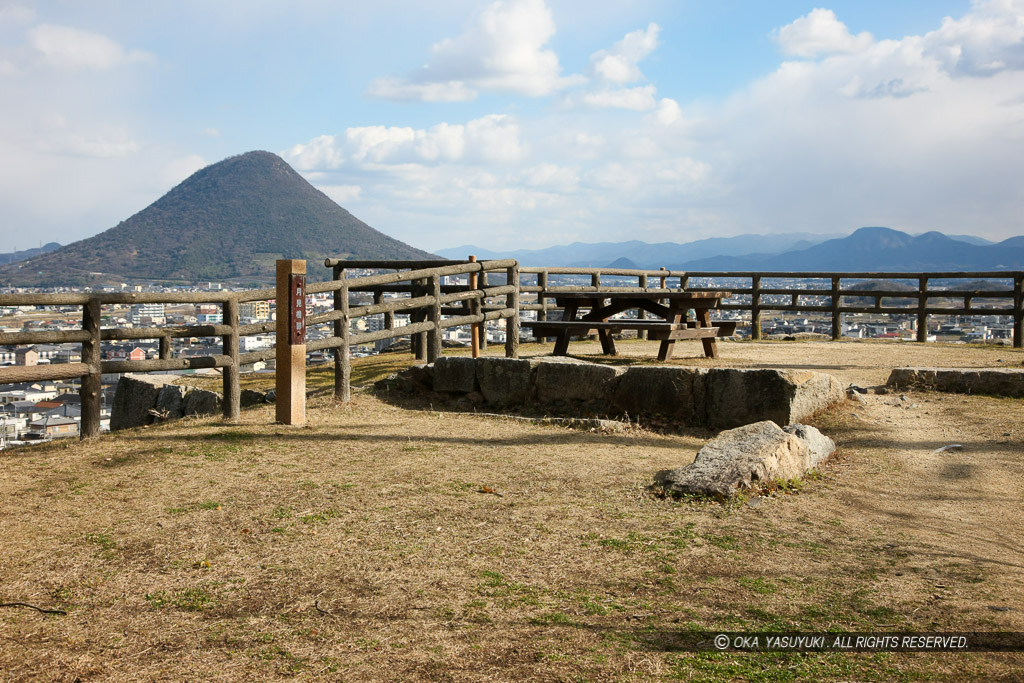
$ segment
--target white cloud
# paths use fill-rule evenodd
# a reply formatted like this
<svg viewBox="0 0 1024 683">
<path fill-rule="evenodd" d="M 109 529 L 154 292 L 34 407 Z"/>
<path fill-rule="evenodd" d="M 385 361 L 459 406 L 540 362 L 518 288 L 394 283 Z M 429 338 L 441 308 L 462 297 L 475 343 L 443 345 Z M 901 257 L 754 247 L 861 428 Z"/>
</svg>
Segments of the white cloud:
<svg viewBox="0 0 1024 683">
<path fill-rule="evenodd" d="M 331 135 L 321 135 L 304 144 L 298 144 L 294 146 L 284 154 L 285 158 L 289 159 L 291 164 L 299 170 L 332 169 L 338 168 L 344 161 L 343 153 L 335 147 L 336 137 Z"/>
<path fill-rule="evenodd" d="M 652 22 L 647 28 L 634 31 L 628 34 L 609 49 L 596 52 L 590 57 L 590 70 L 598 78 L 614 84 L 623 84 L 642 80 L 643 76 L 638 67 L 638 63 L 653 51 L 659 44 L 658 35 L 661 27 Z"/>
<path fill-rule="evenodd" d="M 850 33 L 846 25 L 839 21 L 832 10 L 818 8 L 775 32 L 775 37 L 784 54 L 800 57 L 812 58 L 824 55 L 858 52 L 872 44 L 873 38 L 870 33 L 863 32 L 855 36 Z"/>
<path fill-rule="evenodd" d="M 76 69 L 108 69 L 125 64 L 139 62 L 148 62 L 153 60 L 153 56 L 149 53 L 139 50 L 126 51 L 120 44 L 102 35 L 70 27 L 47 24 L 42 24 L 31 29 L 28 33 L 29 42 L 32 47 L 43 56 L 46 63 L 59 68 Z"/>
<path fill-rule="evenodd" d="M 653 109 L 658 105 L 655 98 L 656 88 L 652 85 L 629 88 L 610 90 L 603 90 L 585 93 L 579 97 L 580 102 L 586 106 L 596 108 L 618 108 L 636 111 L 645 111 Z"/>
<path fill-rule="evenodd" d="M 362 193 L 362 187 L 358 185 L 319 185 L 318 188 L 337 203 L 343 205 L 346 203 L 359 200 Z"/>
<path fill-rule="evenodd" d="M 415 129 L 411 127 L 366 126 L 345 129 L 343 136 L 322 135 L 304 144 L 295 145 L 283 155 L 297 168 L 304 171 L 335 170 L 347 160 L 359 167 L 374 167 L 409 164 L 434 164 L 458 161 L 466 163 L 491 163 L 506 164 L 518 161 L 524 154 L 518 123 L 509 115 L 489 115 L 461 124 L 440 123 L 428 129 Z"/>
<path fill-rule="evenodd" d="M 956 75 L 987 75 L 1007 69 L 1024 69 L 1024 0 L 989 0 L 975 3 L 972 12 L 959 20 L 946 17 L 939 29 L 926 35 L 922 41 L 925 54 L 939 59 L 947 71 Z"/>
<path fill-rule="evenodd" d="M 654 120 L 662 126 L 670 126 L 678 123 L 683 120 L 683 116 L 682 111 L 679 105 L 674 99 L 668 98 L 662 98 L 658 103 L 657 109 L 653 114 Z"/>
<path fill-rule="evenodd" d="M 547 95 L 577 81 L 561 77 L 557 53 L 544 47 L 555 33 L 553 16 L 543 0 L 498 0 L 487 7 L 476 17 L 476 21 L 461 35 L 443 40 L 432 47 L 428 63 L 408 78 L 387 77 L 376 80 L 369 86 L 368 95 L 389 99 L 441 102 L 470 101 L 480 91 L 501 91 L 533 96 Z"/>
</svg>

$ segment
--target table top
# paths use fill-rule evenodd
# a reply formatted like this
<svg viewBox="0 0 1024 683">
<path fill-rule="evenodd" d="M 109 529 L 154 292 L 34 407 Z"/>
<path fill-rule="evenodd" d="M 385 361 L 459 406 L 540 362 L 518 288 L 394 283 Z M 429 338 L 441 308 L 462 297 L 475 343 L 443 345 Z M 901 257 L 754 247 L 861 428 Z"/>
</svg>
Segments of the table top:
<svg viewBox="0 0 1024 683">
<path fill-rule="evenodd" d="M 718 300 L 731 297 L 732 293 L 728 291 L 720 290 L 718 291 L 703 291 L 695 292 L 673 291 L 666 292 L 640 291 L 629 292 L 625 291 L 572 291 L 568 292 L 548 291 L 540 292 L 541 296 L 549 298 L 572 299 L 635 299 L 658 300 Z"/>
</svg>

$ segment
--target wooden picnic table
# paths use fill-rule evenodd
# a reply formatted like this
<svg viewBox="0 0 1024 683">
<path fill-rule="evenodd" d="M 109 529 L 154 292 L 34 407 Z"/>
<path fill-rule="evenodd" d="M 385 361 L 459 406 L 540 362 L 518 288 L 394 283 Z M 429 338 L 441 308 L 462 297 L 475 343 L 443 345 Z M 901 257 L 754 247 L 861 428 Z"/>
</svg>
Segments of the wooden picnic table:
<svg viewBox="0 0 1024 683">
<path fill-rule="evenodd" d="M 570 337 L 598 334 L 604 354 L 617 355 L 612 334 L 627 329 L 648 332 L 648 338 L 661 340 L 658 357 L 659 361 L 666 361 L 672 357 L 676 340 L 683 339 L 701 339 L 705 356 L 717 358 L 716 337 L 727 327 L 730 334 L 735 330 L 735 323 L 725 323 L 719 326 L 712 326 L 709 311 L 732 294 L 727 291 L 699 292 L 646 292 L 642 291 L 562 292 L 543 291 L 537 296 L 555 299 L 557 305 L 564 309 L 562 320 L 523 321 L 522 325 L 532 327 L 536 336 L 556 336 L 554 355 L 567 355 Z M 633 309 L 643 310 L 662 320 L 644 320 L 628 318 L 609 319 L 614 315 Z M 688 312 L 692 309 L 695 314 L 695 320 L 688 320 Z"/>
</svg>

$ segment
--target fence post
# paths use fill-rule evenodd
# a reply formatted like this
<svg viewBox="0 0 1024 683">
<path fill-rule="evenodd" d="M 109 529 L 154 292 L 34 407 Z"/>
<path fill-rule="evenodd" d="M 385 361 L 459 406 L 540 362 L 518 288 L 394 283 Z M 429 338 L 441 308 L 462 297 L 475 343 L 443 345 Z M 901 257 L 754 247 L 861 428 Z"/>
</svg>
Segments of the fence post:
<svg viewBox="0 0 1024 683">
<path fill-rule="evenodd" d="M 159 338 L 159 358 L 162 360 L 168 360 L 172 358 L 171 338 L 167 335 L 164 335 Z"/>
<path fill-rule="evenodd" d="M 89 373 L 81 378 L 80 392 L 81 404 L 81 418 L 80 437 L 91 438 L 100 436 L 102 400 L 101 343 L 100 329 L 101 311 L 99 299 L 93 295 L 83 307 L 83 330 L 90 335 L 89 340 L 82 343 L 82 362 L 89 366 Z"/>
<path fill-rule="evenodd" d="M 427 332 L 421 332 L 414 335 L 412 339 L 412 349 L 416 360 L 422 361 L 427 359 L 428 352 L 427 343 Z M 412 292 L 412 297 L 417 297 L 424 296 L 427 292 L 426 288 L 427 280 L 424 278 L 415 280 L 412 284 L 419 285 Z M 421 309 L 414 309 L 410 316 L 410 322 L 421 322 L 427 319 L 427 313 Z"/>
<path fill-rule="evenodd" d="M 239 305 L 236 296 L 225 300 L 222 306 L 222 322 L 230 326 L 232 332 L 222 337 L 223 353 L 231 359 L 231 364 L 222 368 L 223 386 L 223 415 L 226 420 L 237 420 L 240 416 L 240 378 L 239 355 Z"/>
<path fill-rule="evenodd" d="M 473 358 L 478 358 L 480 354 L 480 339 L 483 323 L 473 323 L 471 326 L 471 353 Z M 470 314 L 475 316 L 479 314 L 481 310 L 481 300 L 475 298 L 470 300 L 469 305 Z M 471 272 L 468 277 L 470 290 L 476 290 L 478 287 L 478 274 L 475 272 Z M 470 263 L 476 263 L 477 259 L 475 255 L 469 255 L 468 259 Z"/>
<path fill-rule="evenodd" d="M 520 279 L 519 266 L 518 262 L 507 269 L 507 284 L 514 286 L 513 291 L 506 295 L 506 308 L 512 309 L 512 316 L 506 319 L 506 331 L 505 354 L 508 358 L 519 358 L 520 308 L 519 304 L 520 296 Z"/>
<path fill-rule="evenodd" d="M 644 273 L 639 275 L 638 282 L 639 287 L 643 290 L 647 289 L 648 278 L 646 273 Z M 648 336 L 647 330 L 639 330 L 636 337 L 640 340 L 647 340 Z M 647 312 L 640 308 L 638 315 L 638 320 L 645 320 L 647 317 Z"/>
<path fill-rule="evenodd" d="M 429 319 L 432 324 L 432 328 L 427 334 L 426 357 L 427 364 L 435 362 L 441 353 L 443 343 L 441 323 L 441 297 L 440 276 L 435 274 L 428 277 L 430 295 L 434 300 L 428 312 Z"/>
<path fill-rule="evenodd" d="M 305 332 L 305 284 L 306 260 L 277 260 L 276 267 L 277 336 L 276 341 L 276 417 L 278 422 L 290 425 L 300 425 L 305 423 L 305 361 L 306 355 Z"/>
<path fill-rule="evenodd" d="M 831 307 L 832 327 L 832 340 L 835 341 L 842 339 L 842 315 L 840 311 L 840 302 L 841 298 L 840 293 L 841 277 L 832 277 Z"/>
<path fill-rule="evenodd" d="M 926 294 L 928 287 L 928 277 L 919 277 L 919 283 L 918 296 L 917 333 L 916 337 L 918 342 L 925 343 L 927 339 L 928 328 L 927 321 L 928 316 L 927 312 L 928 298 Z"/>
<path fill-rule="evenodd" d="M 486 353 L 488 347 L 488 343 L 486 331 L 486 321 L 480 323 L 480 332 L 479 345 L 481 352 Z M 482 270 L 479 275 L 478 284 L 480 289 L 486 290 L 489 286 L 488 279 L 488 274 L 486 270 Z M 486 298 L 480 299 L 480 311 L 484 310 L 486 302 Z"/>
<path fill-rule="evenodd" d="M 1012 343 L 1014 348 L 1022 348 L 1024 345 L 1024 273 L 1016 273 L 1014 283 L 1014 318 L 1013 339 Z"/>
<path fill-rule="evenodd" d="M 751 323 L 751 340 L 758 341 L 762 339 L 760 301 L 761 295 L 760 291 L 761 285 L 761 275 L 752 276 Z"/>
<path fill-rule="evenodd" d="M 335 336 L 341 340 L 341 345 L 333 350 L 335 367 L 334 378 L 334 396 L 336 400 L 346 403 L 350 400 L 351 357 L 349 340 L 350 336 L 349 303 L 349 292 L 347 283 L 343 283 L 342 287 L 334 291 L 333 309 L 341 315 L 340 319 L 334 321 L 333 330 Z M 342 282 L 345 278 L 344 267 L 336 266 L 333 273 L 333 280 Z M 379 303 L 378 298 L 381 294 L 377 292 L 374 296 L 375 303 Z"/>
</svg>

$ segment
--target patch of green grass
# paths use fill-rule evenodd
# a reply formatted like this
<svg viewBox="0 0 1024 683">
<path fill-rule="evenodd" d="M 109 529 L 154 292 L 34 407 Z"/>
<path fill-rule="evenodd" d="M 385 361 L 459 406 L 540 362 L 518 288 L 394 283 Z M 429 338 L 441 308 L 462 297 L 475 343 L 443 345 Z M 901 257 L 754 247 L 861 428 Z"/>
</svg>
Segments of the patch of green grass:
<svg viewBox="0 0 1024 683">
<path fill-rule="evenodd" d="M 737 579 L 737 583 L 756 593 L 765 595 L 770 594 L 774 594 L 777 590 L 776 585 L 759 577 L 753 578 L 741 577 Z"/>
<path fill-rule="evenodd" d="M 703 535 L 703 538 L 711 545 L 720 549 L 729 551 L 740 550 L 740 545 L 738 539 L 730 535 L 718 535 L 709 533 Z"/>
<path fill-rule="evenodd" d="M 560 625 L 569 626 L 575 626 L 576 622 L 567 614 L 560 612 L 553 612 L 530 618 L 531 625 L 544 626 Z"/>
<path fill-rule="evenodd" d="M 115 554 L 118 547 L 116 541 L 108 534 L 95 532 L 84 535 L 87 542 L 97 546 L 96 555 L 101 558 L 106 559 L 112 558 Z"/>
<path fill-rule="evenodd" d="M 203 502 L 191 503 L 181 506 L 167 508 L 167 513 L 174 515 L 201 510 L 205 511 L 222 509 L 223 505 L 221 503 L 214 501 L 205 501 Z"/>
<path fill-rule="evenodd" d="M 331 508 L 323 511 L 301 516 L 299 519 L 305 524 L 321 524 L 331 519 L 337 518 L 341 513 L 335 509 Z"/>
<path fill-rule="evenodd" d="M 187 611 L 200 611 L 215 607 L 217 603 L 213 596 L 201 588 L 195 587 L 169 593 L 165 591 L 158 591 L 154 593 L 146 594 L 145 598 L 154 608 L 161 609 L 171 606 Z"/>
</svg>

